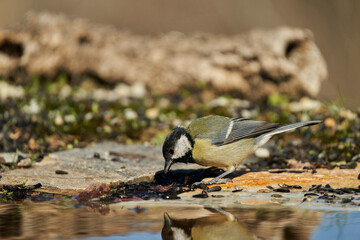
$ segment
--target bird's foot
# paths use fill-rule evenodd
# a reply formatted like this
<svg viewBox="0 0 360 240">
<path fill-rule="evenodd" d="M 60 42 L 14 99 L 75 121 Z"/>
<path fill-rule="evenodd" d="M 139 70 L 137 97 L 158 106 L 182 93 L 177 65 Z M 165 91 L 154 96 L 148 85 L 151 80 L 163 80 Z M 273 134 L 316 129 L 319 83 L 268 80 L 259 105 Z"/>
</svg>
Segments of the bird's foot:
<svg viewBox="0 0 360 240">
<path fill-rule="evenodd" d="M 223 184 L 228 182 L 229 181 L 233 181 L 229 178 L 226 178 L 222 179 L 218 179 L 220 180 L 214 179 L 207 182 L 196 182 L 191 185 L 193 186 L 199 186 L 203 184 L 204 185 L 219 184 Z"/>
<path fill-rule="evenodd" d="M 233 181 L 229 178 L 223 178 L 225 179 L 221 179 L 219 180 L 214 182 L 214 183 L 210 183 L 211 184 L 217 183 L 215 184 L 224 184 L 228 182 L 232 182 Z"/>
</svg>

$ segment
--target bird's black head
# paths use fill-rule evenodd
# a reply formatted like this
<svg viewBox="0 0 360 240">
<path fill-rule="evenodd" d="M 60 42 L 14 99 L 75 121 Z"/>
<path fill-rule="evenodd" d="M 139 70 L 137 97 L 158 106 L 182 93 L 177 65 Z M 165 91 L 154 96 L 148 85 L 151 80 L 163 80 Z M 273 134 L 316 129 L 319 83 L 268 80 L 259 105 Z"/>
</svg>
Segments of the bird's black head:
<svg viewBox="0 0 360 240">
<path fill-rule="evenodd" d="M 162 151 L 165 159 L 165 163 L 164 172 L 167 173 L 173 163 L 178 162 L 184 162 L 186 163 L 193 162 L 192 154 L 192 150 L 194 145 L 194 142 L 189 134 L 184 127 L 179 126 L 174 129 L 166 138 L 164 142 Z"/>
</svg>

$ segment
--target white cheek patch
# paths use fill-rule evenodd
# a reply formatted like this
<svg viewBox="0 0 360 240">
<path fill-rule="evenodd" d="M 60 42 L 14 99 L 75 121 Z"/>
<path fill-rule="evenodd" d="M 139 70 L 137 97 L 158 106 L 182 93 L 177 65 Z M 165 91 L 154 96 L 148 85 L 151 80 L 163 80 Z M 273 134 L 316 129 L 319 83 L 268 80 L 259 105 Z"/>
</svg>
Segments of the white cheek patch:
<svg viewBox="0 0 360 240">
<path fill-rule="evenodd" d="M 184 230 L 179 228 L 173 227 L 171 227 L 171 228 L 173 235 L 173 239 L 180 239 L 189 240 L 192 238 L 186 234 Z"/>
<path fill-rule="evenodd" d="M 176 143 L 175 146 L 174 150 L 174 154 L 172 155 L 172 159 L 177 159 L 183 157 L 192 149 L 191 144 L 188 138 L 184 135 L 182 135 Z"/>
</svg>

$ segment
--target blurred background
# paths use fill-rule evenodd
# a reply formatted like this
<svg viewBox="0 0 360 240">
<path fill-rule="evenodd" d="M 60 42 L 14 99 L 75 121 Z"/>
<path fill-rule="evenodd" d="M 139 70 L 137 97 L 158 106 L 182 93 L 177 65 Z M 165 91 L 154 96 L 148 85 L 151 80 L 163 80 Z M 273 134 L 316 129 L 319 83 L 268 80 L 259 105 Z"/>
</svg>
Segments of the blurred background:
<svg viewBox="0 0 360 240">
<path fill-rule="evenodd" d="M 316 43 L 319 47 L 328 65 L 329 77 L 328 81 L 324 82 L 319 97 L 324 101 L 338 101 L 353 109 L 358 109 L 360 100 L 360 70 L 359 66 L 360 58 L 360 1 L 354 0 L 337 1 L 333 0 L 255 0 L 251 1 L 235 0 L 218 1 L 214 0 L 182 1 L 150 0 L 127 1 L 123 0 L 109 0 L 105 1 L 91 0 L 65 0 L 61 1 L 33 0 L 24 1 L 16 0 L 0 0 L 0 28 L 10 26 L 18 23 L 23 20 L 26 13 L 31 10 L 38 11 L 45 10 L 56 13 L 63 13 L 71 17 L 87 18 L 92 22 L 112 25 L 120 29 L 125 29 L 138 34 L 157 34 L 172 31 L 177 31 L 188 33 L 198 31 L 222 34 L 234 34 L 245 33 L 251 29 L 258 28 L 266 29 L 284 25 L 295 27 L 308 28 L 314 33 Z"/>
</svg>

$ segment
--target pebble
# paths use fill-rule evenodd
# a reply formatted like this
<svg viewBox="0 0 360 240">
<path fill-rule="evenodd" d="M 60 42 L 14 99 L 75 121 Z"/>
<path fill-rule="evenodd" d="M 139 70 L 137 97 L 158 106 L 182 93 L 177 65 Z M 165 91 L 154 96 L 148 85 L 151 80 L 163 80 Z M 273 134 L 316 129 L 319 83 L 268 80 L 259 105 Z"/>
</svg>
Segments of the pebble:
<svg viewBox="0 0 360 240">
<path fill-rule="evenodd" d="M 357 165 L 357 163 L 355 162 L 353 162 L 348 165 L 340 165 L 340 167 L 338 168 L 343 169 L 355 169 Z"/>
<path fill-rule="evenodd" d="M 161 111 L 157 108 L 150 108 L 145 111 L 145 116 L 150 119 L 155 119 L 159 116 L 160 112 Z"/>
<path fill-rule="evenodd" d="M 68 172 L 63 170 L 56 170 L 55 173 L 58 174 L 68 174 Z"/>
<path fill-rule="evenodd" d="M 164 194 L 162 197 L 162 199 L 167 200 L 173 200 L 182 199 L 180 197 L 175 194 Z"/>
<path fill-rule="evenodd" d="M 211 197 L 216 198 L 223 198 L 225 196 L 221 195 L 211 195 Z"/>
<path fill-rule="evenodd" d="M 283 193 L 288 192 L 289 192 L 291 191 L 287 188 L 278 188 L 273 190 L 276 192 L 285 192 Z"/>
<path fill-rule="evenodd" d="M 336 120 L 332 118 L 326 118 L 324 122 L 325 126 L 331 128 L 335 127 L 336 125 Z"/>
<path fill-rule="evenodd" d="M 204 191 L 202 193 L 191 196 L 194 198 L 208 198 L 208 194 Z"/>
<path fill-rule="evenodd" d="M 260 189 L 256 192 L 259 193 L 269 193 L 272 191 L 269 189 Z"/>
<path fill-rule="evenodd" d="M 280 194 L 272 194 L 271 197 L 277 198 L 281 198 L 284 197 Z"/>
<path fill-rule="evenodd" d="M 19 167 L 26 168 L 30 168 L 32 166 L 32 162 L 30 158 L 26 158 L 21 160 L 20 161 L 17 165 Z"/>
<path fill-rule="evenodd" d="M 234 192 L 240 192 L 244 190 L 245 189 L 238 186 L 235 186 L 235 188 L 232 192 L 236 193 Z"/>
<path fill-rule="evenodd" d="M 209 188 L 206 184 L 200 183 L 201 184 L 193 185 L 192 186 L 193 189 L 199 188 L 204 190 L 208 190 Z"/>
<path fill-rule="evenodd" d="M 266 148 L 259 148 L 255 150 L 255 156 L 259 158 L 268 158 L 270 155 L 270 151 Z"/>
<path fill-rule="evenodd" d="M 342 203 L 350 203 L 352 200 L 349 198 L 343 198 L 341 202 Z"/>
<path fill-rule="evenodd" d="M 320 196 L 318 194 L 314 193 L 306 193 L 305 192 L 304 197 L 311 196 Z"/>
<path fill-rule="evenodd" d="M 208 192 L 222 191 L 221 190 L 223 189 L 219 186 L 215 186 L 210 188 L 209 187 Z"/>
<path fill-rule="evenodd" d="M 0 99 L 4 100 L 8 98 L 23 98 L 25 94 L 24 88 L 20 86 L 10 85 L 11 84 L 4 82 L 6 81 L 0 81 Z"/>
<path fill-rule="evenodd" d="M 307 111 L 317 111 L 321 108 L 321 104 L 322 105 L 320 101 L 314 100 L 307 97 L 304 97 L 300 99 L 300 101 L 295 102 L 291 102 L 289 105 L 289 110 L 294 112 Z"/>
<path fill-rule="evenodd" d="M 126 120 L 134 120 L 138 118 L 138 116 L 137 112 L 136 112 L 132 109 L 130 108 L 128 108 L 124 110 L 124 115 Z"/>
<path fill-rule="evenodd" d="M 5 164 L 11 164 L 16 163 L 22 158 L 27 158 L 26 155 L 20 152 L 17 154 L 14 152 L 4 152 L 0 153 L 0 163 Z"/>
</svg>

